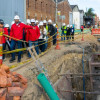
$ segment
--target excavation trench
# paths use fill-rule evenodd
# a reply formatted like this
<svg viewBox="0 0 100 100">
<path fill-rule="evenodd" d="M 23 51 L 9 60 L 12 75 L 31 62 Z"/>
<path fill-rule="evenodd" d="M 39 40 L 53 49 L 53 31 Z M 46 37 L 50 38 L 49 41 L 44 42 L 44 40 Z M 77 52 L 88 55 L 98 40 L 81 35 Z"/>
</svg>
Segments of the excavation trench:
<svg viewBox="0 0 100 100">
<path fill-rule="evenodd" d="M 69 46 L 64 44 L 62 44 L 61 47 L 62 48 L 61 51 L 58 51 L 54 50 L 54 47 L 45 55 L 40 58 L 41 61 L 44 65 L 48 72 L 49 77 L 53 84 L 61 100 L 83 100 L 84 96 L 83 93 L 78 92 L 78 93 L 71 91 L 83 91 L 83 79 L 82 75 L 77 75 L 77 77 L 68 73 L 75 73 L 80 74 L 78 73 L 83 73 L 83 65 L 82 63 L 83 49 L 77 46 L 77 44 L 70 44 Z M 25 92 L 22 98 L 22 100 L 49 100 L 48 97 L 43 89 L 37 80 L 36 75 L 38 74 L 35 65 L 35 63 L 33 62 L 28 65 L 27 65 L 22 68 L 17 70 L 17 72 L 21 74 L 27 78 L 28 80 L 28 87 Z M 84 44 L 83 46 L 85 50 L 84 57 L 84 71 L 85 73 L 89 73 L 89 60 L 94 50 L 97 50 L 97 46 L 92 46 L 95 44 Z M 91 77 L 85 77 L 85 87 L 86 91 L 91 91 L 90 78 Z M 91 98 L 91 94 L 86 94 L 86 100 L 92 100 Z"/>
</svg>

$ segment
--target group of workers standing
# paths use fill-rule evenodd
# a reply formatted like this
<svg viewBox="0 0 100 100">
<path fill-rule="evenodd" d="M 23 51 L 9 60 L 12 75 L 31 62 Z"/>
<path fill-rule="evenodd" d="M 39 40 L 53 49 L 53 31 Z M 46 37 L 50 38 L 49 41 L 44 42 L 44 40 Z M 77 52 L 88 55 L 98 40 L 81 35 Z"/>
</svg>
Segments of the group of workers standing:
<svg viewBox="0 0 100 100">
<path fill-rule="evenodd" d="M 8 37 L 3 35 L 3 50 L 6 50 L 6 45 L 8 45 L 9 50 L 15 50 L 17 45 L 18 50 L 19 49 L 23 48 L 24 45 L 28 47 L 30 47 L 34 45 L 35 47 L 35 49 L 38 55 L 39 55 L 40 52 L 44 52 L 47 48 L 49 49 L 53 43 L 54 46 L 56 43 L 56 35 L 57 31 L 56 24 L 52 24 L 52 20 L 48 20 L 48 23 L 46 20 L 38 22 L 38 20 L 32 19 L 27 19 L 27 24 L 25 24 L 20 21 L 20 18 L 17 14 L 14 18 L 14 21 L 12 22 L 11 29 L 10 29 L 8 24 L 7 23 L 4 27 L 4 22 L 1 18 L 0 21 L 0 28 L 4 29 L 3 30 L 3 34 L 10 36 L 8 39 Z M 10 63 L 14 62 L 16 57 L 15 58 L 16 53 L 11 53 L 11 56 Z M 18 54 L 18 62 L 21 62 L 21 57 L 22 51 L 19 51 Z M 28 53 L 28 57 L 31 58 L 31 56 L 29 52 Z M 5 55 L 3 55 L 3 59 L 5 59 Z M 27 42 L 22 42 L 22 41 L 26 41 Z"/>
<path fill-rule="evenodd" d="M 61 29 L 62 30 L 61 37 L 62 42 L 64 39 L 64 41 L 67 40 L 71 40 L 71 38 L 73 42 L 74 40 L 74 34 L 75 30 L 73 26 L 71 25 L 67 25 L 64 23 L 63 22 Z"/>
</svg>

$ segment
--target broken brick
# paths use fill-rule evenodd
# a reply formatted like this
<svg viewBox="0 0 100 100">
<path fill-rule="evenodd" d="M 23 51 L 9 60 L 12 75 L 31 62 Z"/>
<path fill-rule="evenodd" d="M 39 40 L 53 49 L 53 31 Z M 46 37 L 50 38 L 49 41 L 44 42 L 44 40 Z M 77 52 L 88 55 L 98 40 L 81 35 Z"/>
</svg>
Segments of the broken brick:
<svg viewBox="0 0 100 100">
<path fill-rule="evenodd" d="M 18 74 L 19 73 L 13 72 L 12 73 L 13 77 L 14 76 Z"/>
<path fill-rule="evenodd" d="M 13 100 L 13 96 L 9 96 L 7 93 L 6 98 L 6 100 Z"/>
<path fill-rule="evenodd" d="M 27 84 L 22 84 L 22 88 L 25 89 L 27 88 Z"/>
<path fill-rule="evenodd" d="M 24 92 L 24 89 L 23 89 L 19 87 L 8 87 L 8 92 L 9 96 L 22 96 Z"/>
<path fill-rule="evenodd" d="M 19 82 L 13 82 L 12 85 L 12 87 L 21 87 L 23 85 Z"/>
<path fill-rule="evenodd" d="M 3 64 L 0 66 L 1 69 L 5 70 L 5 72 L 9 73 L 10 71 L 9 67 Z"/>
<path fill-rule="evenodd" d="M 0 100 L 6 100 L 6 94 L 3 95 L 5 96 L 0 97 Z"/>
<path fill-rule="evenodd" d="M 14 95 L 13 100 L 20 100 L 21 99 L 20 96 L 15 96 Z"/>
<path fill-rule="evenodd" d="M 11 77 L 13 82 L 19 82 L 19 78 L 17 77 L 11 76 L 13 77 Z"/>
<path fill-rule="evenodd" d="M 4 96 L 6 94 L 7 90 L 7 88 L 0 88 L 0 97 Z M 1 100 L 1 99 L 0 98 L 0 100 Z"/>
<path fill-rule="evenodd" d="M 2 69 L 0 69 L 0 75 L 2 75 L 7 76 L 6 72 Z"/>
<path fill-rule="evenodd" d="M 7 78 L 7 86 L 10 87 L 12 86 L 12 78 Z"/>
<path fill-rule="evenodd" d="M 27 79 L 22 76 L 23 75 L 17 74 L 20 79 L 20 82 L 24 84 L 28 83 L 27 82 Z"/>
<path fill-rule="evenodd" d="M 11 74 L 7 74 L 7 78 L 11 78 L 12 75 Z"/>
<path fill-rule="evenodd" d="M 0 87 L 6 87 L 7 85 L 7 77 L 6 76 L 0 75 Z"/>
</svg>

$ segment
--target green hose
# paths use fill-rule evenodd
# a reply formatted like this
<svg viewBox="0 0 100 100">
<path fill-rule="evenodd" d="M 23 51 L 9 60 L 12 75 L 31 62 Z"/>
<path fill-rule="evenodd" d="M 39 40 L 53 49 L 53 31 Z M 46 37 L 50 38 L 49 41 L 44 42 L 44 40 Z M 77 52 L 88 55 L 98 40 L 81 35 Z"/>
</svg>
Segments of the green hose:
<svg viewBox="0 0 100 100">
<path fill-rule="evenodd" d="M 52 86 L 46 77 L 43 73 L 40 73 L 37 77 L 38 80 L 41 85 L 44 89 L 48 96 L 49 96 L 50 100 L 60 100 L 58 96 L 57 95 L 57 94 L 54 90 Z"/>
</svg>

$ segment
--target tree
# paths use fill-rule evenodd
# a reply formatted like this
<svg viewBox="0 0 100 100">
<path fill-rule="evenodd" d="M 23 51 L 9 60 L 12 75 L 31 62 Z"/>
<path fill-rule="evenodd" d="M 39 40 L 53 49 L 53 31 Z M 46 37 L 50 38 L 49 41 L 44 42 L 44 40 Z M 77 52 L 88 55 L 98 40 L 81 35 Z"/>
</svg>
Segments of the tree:
<svg viewBox="0 0 100 100">
<path fill-rule="evenodd" d="M 91 16 L 91 17 L 95 16 L 94 9 L 93 8 L 89 8 L 87 12 L 85 12 L 85 16 Z"/>
</svg>

